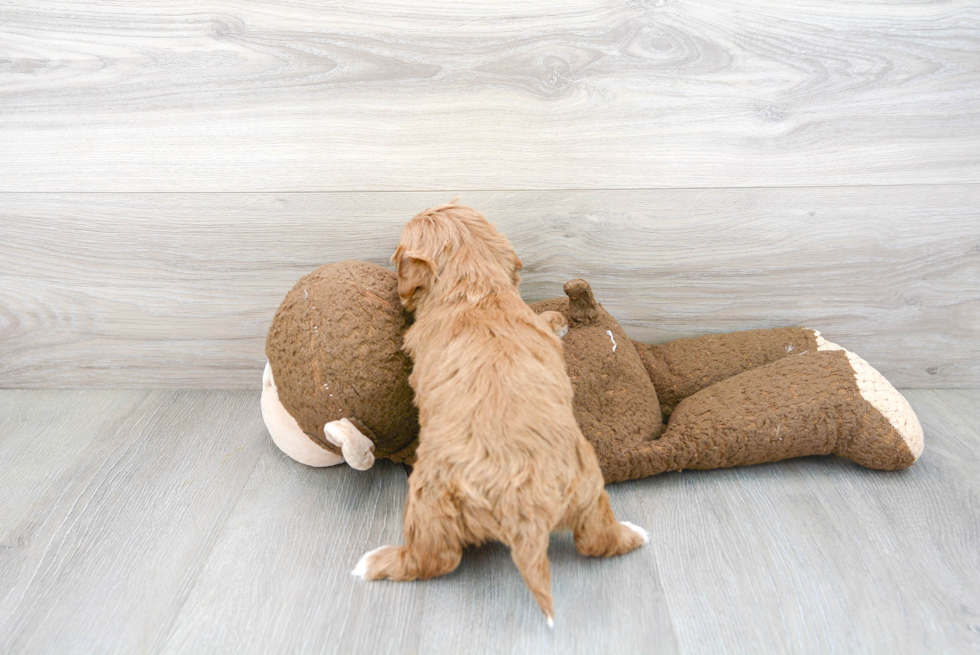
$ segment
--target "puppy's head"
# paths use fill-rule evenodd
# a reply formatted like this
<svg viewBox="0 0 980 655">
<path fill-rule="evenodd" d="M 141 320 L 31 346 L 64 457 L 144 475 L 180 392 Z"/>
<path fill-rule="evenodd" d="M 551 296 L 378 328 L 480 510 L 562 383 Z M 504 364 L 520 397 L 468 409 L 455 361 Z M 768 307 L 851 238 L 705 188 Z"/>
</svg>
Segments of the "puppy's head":
<svg viewBox="0 0 980 655">
<path fill-rule="evenodd" d="M 509 242 L 476 210 L 454 202 L 426 210 L 412 218 L 404 228 L 400 242 L 392 258 L 398 272 L 398 293 L 404 305 L 412 310 L 438 287 L 447 287 L 465 280 L 475 293 L 489 293 L 504 286 L 516 287 L 520 280 L 518 273 L 522 265 Z"/>
</svg>

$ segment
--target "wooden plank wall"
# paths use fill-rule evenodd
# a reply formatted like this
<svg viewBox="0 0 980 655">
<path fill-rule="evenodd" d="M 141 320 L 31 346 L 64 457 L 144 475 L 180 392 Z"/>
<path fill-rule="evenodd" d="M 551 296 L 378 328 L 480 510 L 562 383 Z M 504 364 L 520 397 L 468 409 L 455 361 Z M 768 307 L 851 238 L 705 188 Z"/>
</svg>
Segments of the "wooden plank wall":
<svg viewBox="0 0 980 655">
<path fill-rule="evenodd" d="M 12 0 L 0 7 L 0 387 L 256 388 L 260 376 L 264 335 L 278 302 L 299 276 L 321 264 L 352 257 L 385 264 L 404 221 L 423 208 L 460 195 L 506 231 L 525 263 L 525 294 L 530 301 L 558 294 L 564 280 L 583 275 L 634 338 L 655 342 L 709 332 L 803 324 L 860 353 L 900 387 L 980 386 L 980 5 L 967 1 L 938 3 L 638 1 L 426 3 L 233 0 L 142 2 Z"/>
</svg>

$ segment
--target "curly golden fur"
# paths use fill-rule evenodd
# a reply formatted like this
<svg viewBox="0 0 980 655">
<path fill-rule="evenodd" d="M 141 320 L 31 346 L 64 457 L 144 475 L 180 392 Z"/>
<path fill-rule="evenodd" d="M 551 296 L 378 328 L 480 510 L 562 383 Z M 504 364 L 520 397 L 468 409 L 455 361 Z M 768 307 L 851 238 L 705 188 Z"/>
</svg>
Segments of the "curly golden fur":
<svg viewBox="0 0 980 655">
<path fill-rule="evenodd" d="M 413 580 L 447 574 L 458 566 L 464 546 L 496 539 L 509 546 L 516 565 L 550 623 L 553 615 L 547 550 L 551 531 L 571 528 L 580 554 L 606 557 L 627 553 L 646 542 L 645 531 L 615 521 L 595 453 L 578 428 L 572 409 L 573 390 L 564 365 L 561 342 L 552 329 L 563 321 L 560 314 L 539 317 L 523 302 L 518 291 L 520 262 L 509 242 L 477 212 L 453 202 L 416 215 L 405 227 L 393 260 L 398 270 L 398 292 L 405 306 L 415 310 L 415 322 L 405 335 L 405 348 L 415 361 L 411 381 L 419 411 L 421 431 L 416 464 L 411 475 L 404 519 L 405 546 L 388 546 L 365 555 L 355 572 L 369 579 Z"/>
</svg>

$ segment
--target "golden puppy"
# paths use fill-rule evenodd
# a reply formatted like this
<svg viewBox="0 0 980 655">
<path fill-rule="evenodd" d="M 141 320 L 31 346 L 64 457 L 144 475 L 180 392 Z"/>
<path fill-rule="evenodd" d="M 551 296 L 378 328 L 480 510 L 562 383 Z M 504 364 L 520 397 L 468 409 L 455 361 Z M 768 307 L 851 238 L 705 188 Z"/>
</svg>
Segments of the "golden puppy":
<svg viewBox="0 0 980 655">
<path fill-rule="evenodd" d="M 513 560 L 551 625 L 553 617 L 548 546 L 552 530 L 572 529 L 577 550 L 584 555 L 608 557 L 628 552 L 647 542 L 646 531 L 614 518 L 594 450 L 583 436 L 572 412 L 573 391 L 563 360 L 561 342 L 552 329 L 565 323 L 559 313 L 539 317 L 525 304 L 518 292 L 520 262 L 509 242 L 475 210 L 453 203 L 421 212 L 407 224 L 393 258 L 398 270 L 398 292 L 405 307 L 415 310 L 415 322 L 405 335 L 404 346 L 415 362 L 410 380 L 419 410 L 421 429 L 415 467 L 410 477 L 404 517 L 404 546 L 379 548 L 364 555 L 353 573 L 368 579 L 415 580 L 451 573 L 459 565 L 463 546 L 497 539 L 510 547 Z"/>
</svg>

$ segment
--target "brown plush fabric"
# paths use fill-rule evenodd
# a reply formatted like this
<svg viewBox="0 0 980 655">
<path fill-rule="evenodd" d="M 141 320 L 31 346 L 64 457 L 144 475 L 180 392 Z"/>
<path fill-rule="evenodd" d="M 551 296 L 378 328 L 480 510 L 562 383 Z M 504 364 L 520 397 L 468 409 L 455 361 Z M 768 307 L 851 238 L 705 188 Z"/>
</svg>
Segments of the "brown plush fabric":
<svg viewBox="0 0 980 655">
<path fill-rule="evenodd" d="M 887 419 L 860 395 L 851 365 L 844 350 L 818 351 L 813 331 L 801 328 L 758 330 L 686 339 L 655 346 L 632 342 L 612 316 L 597 303 L 586 281 L 574 280 L 565 285 L 566 296 L 533 304 L 534 311 L 561 311 L 571 327 L 563 339 L 565 362 L 574 387 L 574 412 L 581 429 L 596 451 L 606 483 L 641 478 L 670 470 L 715 468 L 754 464 L 800 456 L 837 453 L 869 468 L 889 470 L 910 466 L 916 459 Z M 285 298 L 272 323 L 266 349 L 282 404 L 315 443 L 336 452 L 322 437 L 325 422 L 346 416 L 376 444 L 375 455 L 411 464 L 417 443 L 418 418 L 408 381 L 412 362 L 400 349 L 409 322 L 397 295 L 397 278 L 393 272 L 365 262 L 348 261 L 323 267 L 302 278 Z M 660 408 L 671 420 L 664 430 Z"/>
<path fill-rule="evenodd" d="M 270 363 L 281 403 L 313 440 L 328 450 L 339 451 L 324 439 L 323 426 L 329 421 L 345 417 L 376 444 L 375 456 L 412 462 L 418 433 L 418 417 L 408 379 L 412 362 L 401 349 L 403 335 L 410 322 L 398 298 L 396 273 L 367 262 L 348 260 L 319 268 L 299 280 L 280 305 L 267 337 L 266 354 Z"/>
<path fill-rule="evenodd" d="M 843 350 L 819 351 L 815 350 L 802 355 L 786 357 L 768 365 L 739 374 L 696 393 L 680 403 L 673 413 L 661 439 L 624 455 L 622 466 L 629 470 L 626 479 L 636 479 L 671 470 L 720 468 L 755 464 L 802 456 L 835 454 L 849 458 L 863 466 L 883 470 L 894 470 L 910 466 L 915 460 L 906 443 L 884 416 L 860 395 L 853 370 Z"/>
<path fill-rule="evenodd" d="M 813 331 L 803 328 L 792 327 L 761 330 L 752 330 L 677 340 L 659 345 L 650 345 L 633 342 L 656 389 L 665 419 L 670 416 L 674 409 L 682 400 L 715 383 L 751 369 L 765 365 L 791 355 L 796 355 L 808 351 L 816 351 L 817 346 Z"/>
<path fill-rule="evenodd" d="M 532 309 L 538 313 L 551 310 L 561 312 L 569 323 L 569 332 L 562 338 L 566 367 L 574 388 L 574 413 L 583 433 L 595 449 L 606 482 L 623 478 L 628 474 L 620 454 L 659 437 L 663 426 L 656 392 L 631 341 L 615 319 L 596 302 L 587 281 L 574 280 L 564 285 L 568 298 L 556 298 L 532 304 Z"/>
</svg>

